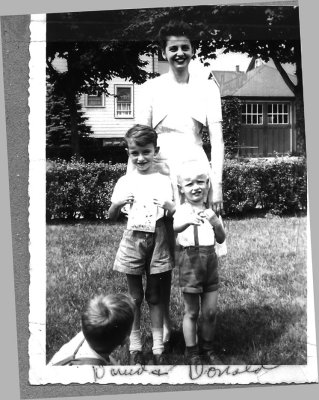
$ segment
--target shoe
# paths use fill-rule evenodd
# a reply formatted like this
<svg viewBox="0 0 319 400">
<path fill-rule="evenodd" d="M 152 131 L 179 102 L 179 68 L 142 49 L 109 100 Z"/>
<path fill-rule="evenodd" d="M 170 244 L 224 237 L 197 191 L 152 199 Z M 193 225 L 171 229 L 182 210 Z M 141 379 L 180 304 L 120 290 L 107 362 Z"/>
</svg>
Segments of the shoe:
<svg viewBox="0 0 319 400">
<path fill-rule="evenodd" d="M 204 352 L 203 355 L 203 359 L 204 357 L 205 364 L 210 365 L 223 365 L 223 363 L 214 352 L 210 350 L 211 351 Z"/>
<path fill-rule="evenodd" d="M 203 363 L 203 362 L 199 354 L 194 354 L 190 355 L 185 355 L 185 364 L 188 365 L 202 365 Z"/>
<path fill-rule="evenodd" d="M 153 364 L 156 365 L 169 365 L 166 355 L 163 353 L 161 354 L 153 354 Z"/>
<path fill-rule="evenodd" d="M 140 351 L 134 351 L 130 353 L 130 360 L 129 358 L 130 365 L 135 365 L 139 364 L 141 365 L 145 365 L 145 359 L 143 353 Z"/>
</svg>

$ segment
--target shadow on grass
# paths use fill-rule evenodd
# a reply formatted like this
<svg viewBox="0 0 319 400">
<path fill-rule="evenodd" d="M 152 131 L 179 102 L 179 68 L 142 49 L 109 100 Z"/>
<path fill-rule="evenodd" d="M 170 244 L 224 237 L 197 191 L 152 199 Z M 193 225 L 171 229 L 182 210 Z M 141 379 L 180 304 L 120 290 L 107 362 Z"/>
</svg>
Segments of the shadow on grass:
<svg viewBox="0 0 319 400">
<path fill-rule="evenodd" d="M 215 350 L 224 365 L 302 365 L 307 363 L 306 340 L 306 320 L 302 308 L 297 308 L 293 311 L 288 311 L 281 308 L 274 308 L 266 305 L 261 307 L 256 306 L 227 310 L 218 313 L 217 327 L 215 338 Z M 172 331 L 170 344 L 167 348 L 168 359 L 170 364 L 183 365 L 184 361 L 185 344 L 181 326 Z M 144 338 L 144 349 L 147 362 L 152 359 L 152 342 L 151 335 L 147 334 Z"/>
<path fill-rule="evenodd" d="M 289 310 L 281 308 L 276 308 L 266 305 L 262 306 L 254 306 L 223 311 L 218 313 L 218 318 L 215 338 L 216 348 L 216 352 L 226 364 L 274 364 L 279 365 L 287 364 L 294 365 L 307 363 L 306 358 L 306 320 L 303 309 L 299 307 L 293 310 Z"/>
</svg>

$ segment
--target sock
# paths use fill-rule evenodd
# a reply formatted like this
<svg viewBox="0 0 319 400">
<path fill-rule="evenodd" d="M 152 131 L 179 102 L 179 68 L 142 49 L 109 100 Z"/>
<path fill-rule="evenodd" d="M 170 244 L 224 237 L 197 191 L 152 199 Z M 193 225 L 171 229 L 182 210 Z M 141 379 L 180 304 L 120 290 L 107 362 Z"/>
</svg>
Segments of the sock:
<svg viewBox="0 0 319 400">
<path fill-rule="evenodd" d="M 163 340 L 163 329 L 161 328 L 152 328 L 153 344 L 152 350 L 154 355 L 158 354 L 162 354 L 164 349 Z"/>
<path fill-rule="evenodd" d="M 134 330 L 136 331 L 131 331 L 130 340 L 129 350 L 130 352 L 137 351 L 142 351 L 142 347 L 141 334 L 140 330 Z"/>
</svg>

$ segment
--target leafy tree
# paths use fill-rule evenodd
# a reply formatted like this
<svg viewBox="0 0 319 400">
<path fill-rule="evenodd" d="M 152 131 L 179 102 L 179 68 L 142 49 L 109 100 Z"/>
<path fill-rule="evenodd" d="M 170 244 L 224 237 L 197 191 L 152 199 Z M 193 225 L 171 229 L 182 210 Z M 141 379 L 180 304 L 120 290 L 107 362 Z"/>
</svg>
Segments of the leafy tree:
<svg viewBox="0 0 319 400">
<path fill-rule="evenodd" d="M 230 156 L 234 156 L 238 153 L 239 137 L 240 130 L 241 124 L 241 105 L 239 99 L 235 97 L 231 97 L 222 100 L 222 113 L 223 117 L 222 121 L 223 135 L 225 146 L 226 153 Z"/>
<path fill-rule="evenodd" d="M 57 148 L 71 149 L 71 119 L 68 110 L 65 97 L 55 94 L 51 85 L 49 85 L 47 89 L 46 116 L 46 144 L 48 152 Z M 76 109 L 76 123 L 78 135 L 81 137 L 87 137 L 93 132 L 91 128 L 87 123 L 87 118 L 85 117 L 77 98 Z"/>
<path fill-rule="evenodd" d="M 303 113 L 303 97 L 299 21 L 299 9 L 294 6 L 189 6 L 185 7 L 175 7 L 103 11 L 84 13 L 48 14 L 47 61 L 49 80 L 57 92 L 65 96 L 72 121 L 72 140 L 74 152 L 78 152 L 78 139 L 76 131 L 75 110 L 76 96 L 80 93 L 88 93 L 95 91 L 107 93 L 108 81 L 115 76 L 130 80 L 135 83 L 143 83 L 150 75 L 143 70 L 145 63 L 139 57 L 143 54 L 154 54 L 156 50 L 155 42 L 158 29 L 170 19 L 182 19 L 189 22 L 193 29 L 193 37 L 196 42 L 199 56 L 202 61 L 216 58 L 216 50 L 223 48 L 227 51 L 247 53 L 252 57 L 258 57 L 266 61 L 272 58 L 283 79 L 296 96 L 298 129 L 298 140 L 301 148 L 305 149 Z M 297 84 L 295 85 L 282 67 L 283 63 L 296 63 Z M 54 68 L 52 62 L 57 55 L 67 60 L 67 71 L 59 74 Z"/>
<path fill-rule="evenodd" d="M 54 94 L 65 98 L 65 102 L 70 116 L 71 142 L 74 155 L 79 153 L 79 137 L 77 125 L 77 98 L 82 93 L 103 93 L 108 94 L 108 82 L 114 77 L 120 77 L 136 83 L 143 83 L 150 75 L 143 68 L 147 63 L 141 60 L 139 55 L 148 51 L 144 42 L 119 40 L 124 25 L 128 24 L 128 19 L 118 17 L 122 14 L 110 12 L 98 13 L 83 13 L 49 14 L 47 21 L 47 51 L 46 55 L 48 79 L 48 84 L 52 85 Z M 66 62 L 66 68 L 63 72 L 55 68 L 55 57 L 63 58 Z M 103 32 L 103 41 L 99 36 L 96 27 Z"/>
<path fill-rule="evenodd" d="M 182 14 L 184 20 L 190 23 L 193 28 L 193 37 L 197 42 L 198 54 L 203 63 L 207 63 L 207 60 L 216 58 L 216 50 L 223 48 L 225 53 L 230 52 L 246 53 L 250 56 L 259 58 L 267 62 L 271 58 L 284 81 L 294 94 L 296 98 L 297 129 L 298 133 L 297 139 L 299 151 L 305 151 L 305 135 L 303 105 L 303 95 L 299 15 L 299 8 L 295 6 L 191 6 L 160 9 L 141 10 L 137 20 L 126 29 L 132 36 L 138 27 L 140 37 L 147 35 L 153 38 L 161 25 L 170 18 L 180 19 Z M 282 65 L 286 63 L 296 64 L 296 71 L 297 83 L 292 82 Z"/>
</svg>

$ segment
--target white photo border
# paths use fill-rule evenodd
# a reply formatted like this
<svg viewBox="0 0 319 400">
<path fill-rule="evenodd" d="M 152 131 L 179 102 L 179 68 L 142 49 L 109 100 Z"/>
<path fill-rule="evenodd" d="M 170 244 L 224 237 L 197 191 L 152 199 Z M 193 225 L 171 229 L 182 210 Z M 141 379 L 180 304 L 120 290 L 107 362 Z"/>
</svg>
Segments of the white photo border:
<svg viewBox="0 0 319 400">
<path fill-rule="evenodd" d="M 30 336 L 29 341 L 29 383 L 33 385 L 85 383 L 114 384 L 141 384 L 146 385 L 173 384 L 187 384 L 191 383 L 200 385 L 215 384 L 231 385 L 236 384 L 246 385 L 251 384 L 313 383 L 318 382 L 317 357 L 314 306 L 313 280 L 311 256 L 309 218 L 309 208 L 307 223 L 307 365 L 286 366 L 257 365 L 249 366 L 238 365 L 212 366 L 147 366 L 143 367 L 135 366 L 74 366 L 66 368 L 46 365 L 46 260 L 45 200 L 46 188 L 45 182 L 46 164 L 45 150 L 46 78 L 46 14 L 32 14 L 30 25 L 31 37 L 30 41 L 29 120 L 30 139 L 29 144 L 29 221 L 30 233 L 29 240 L 30 262 L 30 276 L 29 299 L 30 304 L 29 323 Z"/>
</svg>

